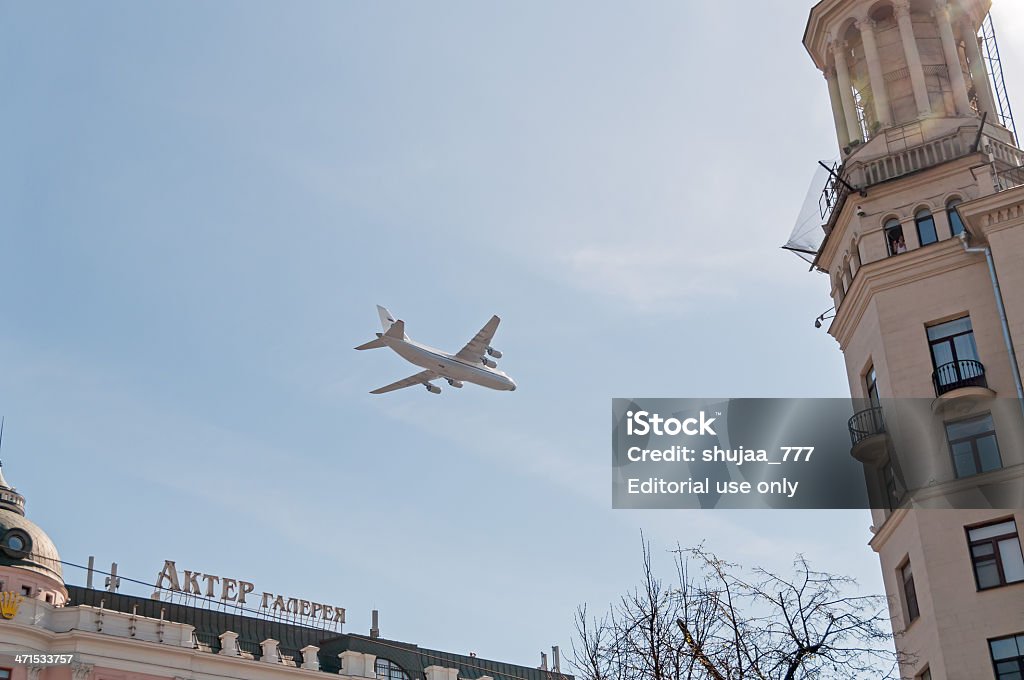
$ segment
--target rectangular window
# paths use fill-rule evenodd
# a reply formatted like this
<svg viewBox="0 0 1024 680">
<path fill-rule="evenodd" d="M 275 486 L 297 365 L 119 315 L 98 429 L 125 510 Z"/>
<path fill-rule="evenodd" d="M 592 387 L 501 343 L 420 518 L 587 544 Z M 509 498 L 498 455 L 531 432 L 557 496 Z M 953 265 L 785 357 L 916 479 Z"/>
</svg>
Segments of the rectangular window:
<svg viewBox="0 0 1024 680">
<path fill-rule="evenodd" d="M 931 669 L 926 668 L 923 672 L 916 676 L 916 680 L 932 680 L 932 676 L 930 670 Z"/>
<path fill-rule="evenodd" d="M 979 416 L 944 424 L 957 478 L 965 477 L 1001 468 L 1001 460 L 993 420 L 990 413 Z"/>
<path fill-rule="evenodd" d="M 888 461 L 883 465 L 882 470 L 883 482 L 885 489 L 887 506 L 889 510 L 893 510 L 899 507 L 902 494 L 901 490 L 896 478 L 895 469 L 892 462 Z"/>
<path fill-rule="evenodd" d="M 868 369 L 868 370 L 865 376 L 866 387 L 868 399 L 871 407 L 879 407 L 879 400 L 877 390 L 877 384 L 876 373 L 872 364 Z"/>
<path fill-rule="evenodd" d="M 907 616 L 907 626 L 918 618 L 920 614 L 913 574 L 909 560 L 904 566 L 900 568 L 900 575 L 904 597 L 905 605 L 905 612 Z"/>
<path fill-rule="evenodd" d="M 981 590 L 1024 581 L 1024 558 L 1015 522 L 1013 519 L 967 529 L 970 552 L 978 589 Z"/>
<path fill-rule="evenodd" d="M 926 327 L 926 331 L 934 367 L 933 380 L 938 396 L 957 388 L 971 386 L 987 386 L 984 375 L 984 368 L 979 361 L 970 316 Z"/>
<path fill-rule="evenodd" d="M 0 680 L 8 680 L 12 677 L 12 673 L 11 669 L 0 669 Z"/>
<path fill-rule="evenodd" d="M 23 595 L 27 597 L 31 597 L 31 586 L 23 586 L 21 587 L 22 595 Z"/>
<path fill-rule="evenodd" d="M 1013 636 L 989 640 L 990 652 L 997 680 L 1020 680 L 1024 675 L 1024 633 Z"/>
</svg>

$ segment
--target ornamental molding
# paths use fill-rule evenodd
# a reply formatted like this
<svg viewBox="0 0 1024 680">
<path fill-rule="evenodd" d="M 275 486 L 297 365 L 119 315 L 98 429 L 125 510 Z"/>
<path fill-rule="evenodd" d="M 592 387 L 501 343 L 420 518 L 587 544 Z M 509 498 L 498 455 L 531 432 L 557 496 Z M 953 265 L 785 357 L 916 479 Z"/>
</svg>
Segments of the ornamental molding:
<svg viewBox="0 0 1024 680">
<path fill-rule="evenodd" d="M 980 224 L 983 229 L 990 230 L 989 228 L 999 225 L 1011 226 L 1008 223 L 1017 221 L 1024 217 L 1024 203 L 1016 203 L 1018 204 L 1009 205 L 984 213 L 980 217 Z"/>
<path fill-rule="evenodd" d="M 72 680 L 89 680 L 92 676 L 94 668 L 93 664 L 74 663 L 71 667 L 71 674 Z"/>
</svg>

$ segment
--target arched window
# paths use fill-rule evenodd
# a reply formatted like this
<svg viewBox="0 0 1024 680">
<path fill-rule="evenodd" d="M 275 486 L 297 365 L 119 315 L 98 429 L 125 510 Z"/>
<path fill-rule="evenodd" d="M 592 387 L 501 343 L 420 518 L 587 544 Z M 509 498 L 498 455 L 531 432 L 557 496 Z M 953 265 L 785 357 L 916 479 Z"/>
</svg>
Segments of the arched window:
<svg viewBox="0 0 1024 680">
<path fill-rule="evenodd" d="M 885 223 L 884 229 L 888 254 L 891 256 L 904 252 L 907 250 L 903 233 L 902 227 L 898 219 L 892 218 Z"/>
<path fill-rule="evenodd" d="M 375 664 L 375 672 L 378 680 L 411 680 L 410 677 L 401 666 L 389 660 L 377 657 Z"/>
<path fill-rule="evenodd" d="M 934 218 L 929 209 L 922 209 L 915 214 L 915 222 L 920 245 L 924 246 L 938 241 Z"/>
<path fill-rule="evenodd" d="M 946 208 L 952 235 L 955 237 L 964 231 L 964 226 L 961 218 L 956 208 L 962 201 L 958 198 L 954 198 L 947 203 Z"/>
</svg>

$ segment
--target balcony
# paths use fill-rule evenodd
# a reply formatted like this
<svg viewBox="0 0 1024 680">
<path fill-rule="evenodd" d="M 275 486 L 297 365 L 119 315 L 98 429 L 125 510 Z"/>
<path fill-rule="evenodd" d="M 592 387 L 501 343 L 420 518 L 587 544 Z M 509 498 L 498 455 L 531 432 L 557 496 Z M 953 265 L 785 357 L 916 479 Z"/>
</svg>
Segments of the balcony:
<svg viewBox="0 0 1024 680">
<path fill-rule="evenodd" d="M 936 393 L 938 397 L 955 390 L 968 387 L 988 388 L 984 367 L 980 362 L 973 360 L 959 360 L 938 366 L 934 372 L 932 378 Z"/>
<path fill-rule="evenodd" d="M 848 422 L 852 445 L 851 454 L 855 459 L 866 465 L 876 467 L 882 464 L 886 459 L 888 442 L 882 408 L 876 406 L 855 413 Z"/>
<path fill-rule="evenodd" d="M 1011 189 L 1024 185 L 1024 165 L 1017 167 L 1011 167 L 1003 170 L 995 174 L 995 187 L 997 192 L 1005 191 Z"/>
<path fill-rule="evenodd" d="M 886 433 L 883 415 L 881 407 L 874 407 L 858 412 L 849 420 L 848 425 L 853 446 L 857 446 L 862 441 L 872 436 Z"/>
</svg>

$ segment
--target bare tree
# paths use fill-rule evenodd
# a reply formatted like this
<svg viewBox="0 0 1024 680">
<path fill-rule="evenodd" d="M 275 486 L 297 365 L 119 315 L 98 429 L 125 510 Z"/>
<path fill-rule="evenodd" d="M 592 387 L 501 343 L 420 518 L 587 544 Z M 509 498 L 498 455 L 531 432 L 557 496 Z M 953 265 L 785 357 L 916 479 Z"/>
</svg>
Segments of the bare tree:
<svg viewBox="0 0 1024 680">
<path fill-rule="evenodd" d="M 893 650 L 885 596 L 856 594 L 856 583 L 848 577 L 815 571 L 801 555 L 795 558 L 791 574 L 782 576 L 760 567 L 750 569 L 722 560 L 702 547 L 673 550 L 677 580 L 669 587 L 654 574 L 649 543 L 643 542 L 643 581 L 599 618 L 589 615 L 585 605 L 576 610 L 576 638 L 573 643 L 573 664 L 580 680 L 878 680 L 898 677 L 897 655 Z"/>
</svg>

